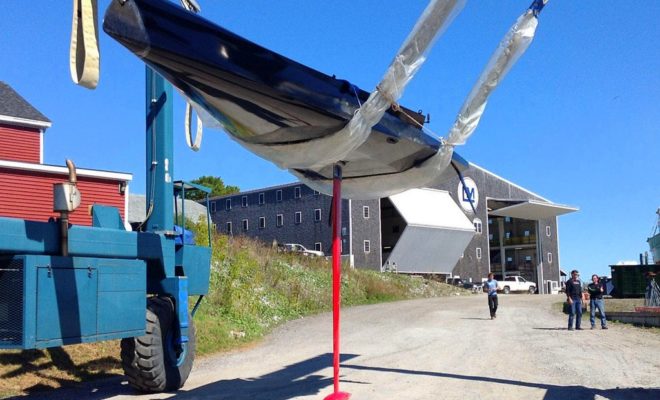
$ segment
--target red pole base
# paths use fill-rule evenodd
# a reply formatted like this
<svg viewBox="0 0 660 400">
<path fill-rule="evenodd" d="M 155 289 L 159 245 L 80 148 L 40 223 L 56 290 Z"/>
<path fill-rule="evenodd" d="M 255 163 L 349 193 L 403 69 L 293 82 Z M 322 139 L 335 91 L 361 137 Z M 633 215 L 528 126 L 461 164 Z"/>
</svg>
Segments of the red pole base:
<svg viewBox="0 0 660 400">
<path fill-rule="evenodd" d="M 325 397 L 324 400 L 346 400 L 350 398 L 351 394 L 344 392 L 335 392 Z"/>
<path fill-rule="evenodd" d="M 334 386 L 332 394 L 328 395 L 324 400 L 342 400 L 349 399 L 350 395 L 349 393 L 339 391 L 340 333 L 340 301 L 341 297 L 340 293 L 341 283 L 341 197 L 342 168 L 339 164 L 335 164 L 333 171 L 333 175 L 332 232 L 333 238 L 332 253 L 333 287 L 333 379 Z"/>
</svg>

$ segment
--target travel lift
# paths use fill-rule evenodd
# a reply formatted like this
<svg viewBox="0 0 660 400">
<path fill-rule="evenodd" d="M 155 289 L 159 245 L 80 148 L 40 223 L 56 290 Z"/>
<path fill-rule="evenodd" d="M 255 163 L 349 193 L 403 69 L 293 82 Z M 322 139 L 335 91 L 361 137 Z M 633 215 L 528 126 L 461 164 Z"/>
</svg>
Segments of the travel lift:
<svg viewBox="0 0 660 400">
<path fill-rule="evenodd" d="M 180 388 L 190 374 L 195 348 L 195 330 L 187 311 L 189 295 L 200 295 L 192 316 L 209 286 L 210 245 L 196 246 L 185 240 L 186 235 L 174 229 L 173 195 L 184 195 L 186 190 L 202 190 L 208 193 L 208 189 L 187 183 L 172 182 L 173 166 L 171 110 L 172 88 L 147 66 L 147 125 L 146 140 L 148 215 L 136 233 L 125 231 L 117 209 L 94 205 L 92 209 L 93 227 L 69 226 L 67 216 L 79 203 L 74 166 L 69 162 L 70 181 L 55 188 L 55 210 L 61 213 L 59 220 L 43 223 L 0 217 L 0 348 L 30 349 L 122 338 L 122 363 L 131 385 L 140 390 L 153 392 Z M 355 98 L 346 95 L 341 81 L 321 75 L 287 59 L 297 77 L 312 75 L 324 81 L 330 93 L 339 89 L 338 98 L 358 104 L 360 111 L 348 123 L 358 121 L 353 142 L 331 157 L 331 179 L 323 178 L 324 167 L 313 160 L 298 160 L 290 169 L 307 183 L 322 190 L 330 181 L 332 186 L 333 278 L 333 393 L 325 398 L 331 400 L 347 399 L 350 395 L 339 390 L 339 329 L 340 315 L 341 199 L 345 168 L 351 168 L 344 160 L 371 135 L 379 135 L 376 125 L 382 116 L 397 125 L 399 108 L 396 100 L 425 57 L 421 51 L 410 60 L 412 72 L 400 76 L 401 58 L 397 57 L 372 98 L 362 105 L 359 99 L 362 92 L 352 86 Z M 422 173 L 441 174 L 450 162 L 454 146 L 465 142 L 477 126 L 489 96 L 533 38 L 538 14 L 548 0 L 535 0 L 503 40 L 462 107 L 446 141 L 430 143 L 424 151 L 437 151 L 433 165 L 422 161 L 415 167 L 392 174 L 393 181 L 348 176 L 346 197 L 375 196 L 428 180 Z M 73 79 L 88 87 L 96 86 L 98 73 L 86 74 L 86 66 L 98 66 L 98 52 L 88 45 L 96 36 L 96 0 L 75 0 L 72 54 L 83 54 L 82 66 L 77 58 L 72 70 Z M 177 11 L 166 6 L 169 2 L 116 0 L 111 21 L 105 30 L 141 56 L 148 57 L 137 48 L 148 36 L 129 37 L 141 31 L 134 30 L 117 4 L 148 9 L 152 5 L 175 16 Z M 214 105 L 212 95 L 217 92 L 210 86 L 194 87 L 183 83 L 196 73 L 170 69 L 163 63 L 180 61 L 181 57 L 163 57 L 144 61 L 155 64 L 187 96 L 209 90 L 209 102 L 203 102 L 201 111 L 230 123 Z M 434 12 L 449 20 L 450 5 L 461 8 L 462 1 L 443 2 L 433 0 L 402 49 L 420 49 L 407 46 L 419 39 L 428 46 L 440 27 Z M 262 145 L 240 143 L 282 167 L 291 148 L 280 145 L 281 155 Z M 189 29 L 192 18 L 178 14 L 176 23 L 183 22 L 181 29 Z M 200 9 L 193 0 L 182 0 L 187 10 L 195 12 Z M 167 51 L 172 44 L 164 40 L 157 51 Z M 370 115 L 368 108 L 376 104 L 380 110 Z M 387 142 L 401 147 L 404 141 L 397 140 Z M 387 87 L 398 87 L 395 97 Z M 84 50 L 78 47 L 76 37 L 84 44 Z M 158 24 L 156 34 L 165 33 Z M 230 40 L 243 40 L 229 34 Z M 309 170 L 301 169 L 310 161 Z M 391 106 L 395 113 L 386 111 Z"/>
</svg>

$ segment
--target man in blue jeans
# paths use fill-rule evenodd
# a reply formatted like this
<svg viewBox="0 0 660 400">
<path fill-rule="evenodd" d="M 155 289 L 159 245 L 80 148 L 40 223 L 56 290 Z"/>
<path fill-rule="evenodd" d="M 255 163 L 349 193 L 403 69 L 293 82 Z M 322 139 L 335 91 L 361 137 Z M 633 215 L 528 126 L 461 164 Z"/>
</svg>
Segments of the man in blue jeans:
<svg viewBox="0 0 660 400">
<path fill-rule="evenodd" d="M 594 274 L 592 277 L 592 282 L 588 285 L 587 289 L 590 296 L 590 315 L 591 329 L 595 329 L 595 314 L 596 308 L 600 311 L 601 326 L 602 329 L 607 329 L 606 318 L 604 306 L 603 295 L 605 292 L 604 286 L 599 280 L 598 275 Z"/>
<path fill-rule="evenodd" d="M 579 273 L 576 269 L 571 272 L 571 279 L 566 282 L 566 289 L 567 301 L 570 307 L 569 311 L 568 328 L 569 332 L 573 330 L 573 320 L 575 319 L 575 330 L 581 330 L 582 304 L 582 283 L 579 279 Z"/>
<path fill-rule="evenodd" d="M 498 306 L 497 287 L 497 282 L 494 278 L 494 274 L 489 272 L 488 276 L 488 280 L 484 284 L 484 290 L 488 295 L 488 302 L 491 320 L 496 318 L 496 314 Z"/>
</svg>

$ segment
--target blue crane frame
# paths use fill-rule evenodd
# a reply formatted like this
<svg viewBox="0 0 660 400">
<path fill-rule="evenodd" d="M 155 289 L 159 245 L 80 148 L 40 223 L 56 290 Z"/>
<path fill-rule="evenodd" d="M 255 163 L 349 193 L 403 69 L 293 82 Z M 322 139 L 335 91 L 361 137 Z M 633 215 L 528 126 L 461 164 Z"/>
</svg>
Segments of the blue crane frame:
<svg viewBox="0 0 660 400">
<path fill-rule="evenodd" d="M 207 294 L 209 285 L 211 251 L 210 246 L 199 246 L 175 242 L 179 234 L 174 229 L 173 202 L 174 198 L 173 169 L 172 88 L 161 77 L 146 68 L 146 151 L 147 193 L 150 211 L 142 232 L 126 231 L 117 208 L 96 205 L 92 207 L 92 227 L 68 225 L 68 251 L 63 255 L 59 220 L 40 222 L 10 218 L 0 218 L 0 349 L 33 349 L 104 340 L 135 337 L 145 335 L 145 315 L 148 295 L 168 296 L 174 301 L 176 316 L 176 342 L 186 343 L 188 339 L 188 296 Z"/>
</svg>

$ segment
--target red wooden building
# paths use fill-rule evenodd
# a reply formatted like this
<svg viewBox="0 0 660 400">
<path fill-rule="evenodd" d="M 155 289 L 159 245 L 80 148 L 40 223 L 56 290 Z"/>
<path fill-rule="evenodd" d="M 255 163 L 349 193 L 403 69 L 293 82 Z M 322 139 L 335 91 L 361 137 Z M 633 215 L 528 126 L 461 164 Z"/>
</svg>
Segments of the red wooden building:
<svg viewBox="0 0 660 400">
<path fill-rule="evenodd" d="M 52 211 L 53 205 L 52 195 L 54 183 L 62 182 L 68 180 L 68 171 L 65 166 L 43 165 L 43 137 L 45 130 L 51 126 L 51 122 L 7 84 L 0 80 L 0 181 L 5 189 L 0 200 L 0 216 L 18 218 L 37 221 L 46 221 L 51 217 L 56 217 L 60 215 Z M 94 204 L 100 204 L 117 207 L 125 221 L 128 207 L 128 185 L 132 178 L 132 174 L 77 168 L 78 184 L 82 199 L 80 207 L 70 215 L 71 224 L 92 225 L 88 207 Z"/>
</svg>

